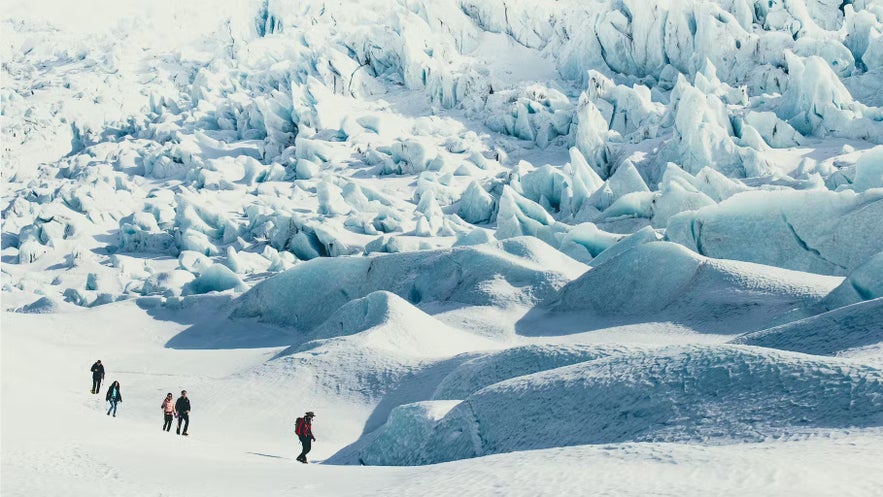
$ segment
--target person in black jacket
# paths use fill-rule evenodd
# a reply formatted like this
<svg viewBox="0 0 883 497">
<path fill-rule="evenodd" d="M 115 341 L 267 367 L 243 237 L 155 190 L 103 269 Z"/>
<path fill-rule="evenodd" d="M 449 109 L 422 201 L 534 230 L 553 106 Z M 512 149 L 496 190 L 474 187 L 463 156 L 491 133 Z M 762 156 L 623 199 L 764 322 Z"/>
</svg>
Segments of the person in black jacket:
<svg viewBox="0 0 883 497">
<path fill-rule="evenodd" d="M 122 403 L 122 398 L 120 389 L 120 385 L 118 381 L 114 381 L 107 390 L 106 399 L 110 404 L 107 415 L 110 415 L 113 411 L 113 417 L 116 417 L 117 407 L 117 402 Z"/>
<path fill-rule="evenodd" d="M 189 426 L 189 414 L 191 407 L 190 401 L 187 397 L 187 393 L 186 390 L 181 390 L 181 396 L 177 400 L 175 404 L 175 409 L 178 414 L 178 422 L 176 432 L 177 434 L 186 436 L 188 435 L 187 431 Z M 184 423 L 183 433 L 181 429 L 182 420 Z"/>
<path fill-rule="evenodd" d="M 101 360 L 97 360 L 91 367 L 92 377 L 92 385 L 91 394 L 97 394 L 100 392 L 100 388 L 101 382 L 104 378 L 105 374 L 104 366 L 102 365 Z"/>
</svg>

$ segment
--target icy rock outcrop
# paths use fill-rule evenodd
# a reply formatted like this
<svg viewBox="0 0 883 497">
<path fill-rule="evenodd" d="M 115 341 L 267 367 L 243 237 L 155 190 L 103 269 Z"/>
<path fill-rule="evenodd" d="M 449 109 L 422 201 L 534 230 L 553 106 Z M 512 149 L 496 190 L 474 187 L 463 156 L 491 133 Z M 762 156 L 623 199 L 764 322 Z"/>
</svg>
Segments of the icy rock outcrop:
<svg viewBox="0 0 883 497">
<path fill-rule="evenodd" d="M 491 221 L 494 215 L 496 203 L 495 199 L 475 181 L 471 181 L 461 197 L 457 213 L 463 220 L 473 224 L 478 224 Z"/>
<path fill-rule="evenodd" d="M 553 217 L 540 205 L 518 194 L 510 186 L 506 185 L 499 200 L 497 215 L 497 231 L 495 236 L 501 240 L 508 238 L 524 236 L 533 236 L 551 244 L 556 244 L 555 234 L 566 229 L 557 223 Z"/>
<path fill-rule="evenodd" d="M 670 219 L 666 233 L 667 239 L 681 244 L 700 254 L 716 258 L 741 260 L 801 271 L 834 275 L 846 275 L 880 250 L 879 233 L 883 232 L 883 191 L 869 190 L 861 194 L 850 191 L 835 192 L 813 190 L 809 191 L 753 191 L 737 194 L 716 205 L 676 215 Z"/>
<path fill-rule="evenodd" d="M 523 89 L 498 91 L 488 96 L 484 110 L 489 116 L 485 122 L 489 128 L 497 132 L 513 136 L 523 140 L 533 141 L 543 148 L 549 145 L 556 137 L 568 134 L 573 116 L 572 105 L 566 96 L 559 91 L 539 85 L 534 85 Z"/>
<path fill-rule="evenodd" d="M 883 142 L 883 109 L 868 107 L 854 101 L 848 90 L 824 60 L 816 56 L 802 58 L 792 53 L 785 53 L 791 82 L 783 95 L 783 102 L 778 111 L 779 116 L 786 120 L 798 131 L 806 135 L 832 136 L 865 139 L 877 143 Z"/>
<path fill-rule="evenodd" d="M 804 137 L 786 122 L 780 119 L 773 112 L 768 112 L 748 111 L 744 118 L 744 123 L 749 125 L 760 134 L 766 144 L 774 148 L 786 148 L 801 145 L 804 141 Z"/>
<path fill-rule="evenodd" d="M 570 162 L 564 165 L 563 172 L 569 178 L 562 196 L 560 209 L 564 212 L 576 217 L 582 210 L 588 199 L 597 191 L 604 186 L 604 182 L 598 174 L 589 165 L 576 146 L 569 149 Z"/>
<path fill-rule="evenodd" d="M 616 169 L 616 171 L 605 181 L 603 185 L 592 194 L 584 203 L 582 209 L 593 208 L 599 211 L 604 211 L 621 198 L 629 194 L 637 193 L 639 194 L 650 193 L 650 189 L 635 167 L 630 161 L 626 161 Z M 578 217 L 582 217 L 584 215 L 579 213 Z"/>
<path fill-rule="evenodd" d="M 679 163 L 688 173 L 695 174 L 705 167 L 711 167 L 731 177 L 761 176 L 770 173 L 770 168 L 754 149 L 738 145 L 734 140 L 735 133 L 725 104 L 715 95 L 706 93 L 689 84 L 683 76 L 679 76 L 678 82 L 672 93 L 673 136 L 671 140 L 659 153 L 659 161 Z"/>
<path fill-rule="evenodd" d="M 664 242 L 639 243 L 635 247 L 607 260 L 566 285 L 555 295 L 543 303 L 542 307 L 553 312 L 586 312 L 597 318 L 626 322 L 650 320 L 671 320 L 696 328 L 729 333 L 759 329 L 774 323 L 794 308 L 807 309 L 818 307 L 819 301 L 841 282 L 839 278 L 820 276 L 809 278 L 802 273 L 748 263 L 702 257 L 676 244 Z"/>
</svg>

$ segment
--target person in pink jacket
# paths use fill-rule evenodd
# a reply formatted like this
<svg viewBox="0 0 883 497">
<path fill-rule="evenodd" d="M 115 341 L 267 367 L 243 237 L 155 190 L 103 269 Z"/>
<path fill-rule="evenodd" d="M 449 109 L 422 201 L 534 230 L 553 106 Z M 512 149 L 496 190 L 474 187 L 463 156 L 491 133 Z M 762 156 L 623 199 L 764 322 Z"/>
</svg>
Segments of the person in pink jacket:
<svg viewBox="0 0 883 497">
<path fill-rule="evenodd" d="M 175 404 L 172 393 L 168 393 L 161 406 L 163 410 L 164 416 L 164 421 L 163 430 L 169 432 L 171 427 L 173 418 L 176 416 Z"/>
</svg>

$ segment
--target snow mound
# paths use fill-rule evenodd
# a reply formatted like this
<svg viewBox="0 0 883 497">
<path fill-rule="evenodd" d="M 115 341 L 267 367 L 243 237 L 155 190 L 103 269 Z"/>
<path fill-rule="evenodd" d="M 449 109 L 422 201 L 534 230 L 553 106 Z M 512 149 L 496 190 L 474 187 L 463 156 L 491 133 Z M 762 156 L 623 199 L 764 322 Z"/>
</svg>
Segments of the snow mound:
<svg viewBox="0 0 883 497">
<path fill-rule="evenodd" d="M 584 265 L 567 257 L 535 238 L 521 238 L 490 245 L 458 247 L 453 249 L 380 255 L 361 258 L 320 258 L 300 264 L 257 285 L 241 297 L 232 313 L 232 317 L 258 317 L 264 321 L 297 328 L 306 332 L 322 323 L 332 312 L 350 301 L 380 290 L 391 292 L 413 304 L 432 302 L 446 302 L 469 305 L 531 305 L 549 296 L 586 269 Z"/>
<path fill-rule="evenodd" d="M 400 441 L 397 450 L 385 451 L 381 443 L 398 438 L 414 422 L 385 426 L 386 436 L 379 437 L 363 452 L 377 455 L 379 464 L 394 465 L 428 464 L 506 452 L 575 445 L 643 441 L 720 443 L 751 442 L 822 428 L 883 426 L 883 370 L 832 358 L 813 358 L 797 354 L 731 346 L 673 346 L 655 350 L 626 353 L 501 382 L 474 393 L 437 423 L 427 439 L 407 442 L 416 451 L 404 452 Z"/>
<path fill-rule="evenodd" d="M 464 352 L 485 348 L 494 348 L 493 342 L 464 331 L 449 326 L 437 320 L 390 292 L 378 291 L 344 305 L 309 335 L 315 340 L 281 353 L 310 350 L 321 347 L 330 351 L 346 341 L 345 349 L 355 345 L 364 350 L 370 350 L 379 353 L 413 357 L 436 358 L 448 357 Z"/>
<path fill-rule="evenodd" d="M 463 399 L 485 387 L 511 378 L 605 357 L 626 350 L 622 347 L 615 346 L 576 345 L 530 345 L 512 348 L 478 357 L 465 362 L 459 366 L 440 383 L 433 397 L 435 399 Z"/>
<path fill-rule="evenodd" d="M 77 309 L 76 306 L 66 303 L 48 296 L 44 296 L 33 302 L 14 309 L 14 312 L 29 314 L 47 314 L 56 313 L 62 311 L 68 311 Z"/>
<path fill-rule="evenodd" d="M 883 191 L 877 189 L 858 194 L 852 191 L 832 192 L 825 190 L 801 191 L 753 191 L 736 194 L 719 204 L 675 215 L 669 220 L 666 237 L 708 257 L 747 261 L 801 271 L 833 275 L 846 275 L 880 250 L 879 234 L 883 232 Z"/>
<path fill-rule="evenodd" d="M 701 329 L 730 333 L 760 329 L 774 323 L 792 309 L 811 309 L 843 280 L 835 277 L 815 276 L 757 264 L 706 258 L 670 242 L 651 242 L 638 245 L 594 268 L 561 289 L 559 293 L 543 303 L 542 307 L 553 312 L 588 312 L 591 317 L 630 321 L 674 321 Z"/>
<path fill-rule="evenodd" d="M 822 314 L 776 327 L 743 335 L 735 339 L 730 343 L 757 346 L 821 355 L 835 355 L 848 350 L 883 343 L 883 297 L 844 307 Z"/>
</svg>

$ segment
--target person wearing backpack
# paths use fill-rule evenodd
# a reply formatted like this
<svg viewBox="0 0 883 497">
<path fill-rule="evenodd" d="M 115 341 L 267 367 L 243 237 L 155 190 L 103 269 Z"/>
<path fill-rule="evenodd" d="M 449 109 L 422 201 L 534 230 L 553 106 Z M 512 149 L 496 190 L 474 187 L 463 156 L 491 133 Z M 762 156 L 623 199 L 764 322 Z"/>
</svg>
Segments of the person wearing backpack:
<svg viewBox="0 0 883 497">
<path fill-rule="evenodd" d="M 181 390 L 181 396 L 177 400 L 174 406 L 178 416 L 178 421 L 176 434 L 187 436 L 188 435 L 187 431 L 189 426 L 189 412 L 191 408 L 190 401 L 187 397 L 187 393 L 186 390 Z M 184 423 L 183 433 L 181 430 L 182 420 Z"/>
<path fill-rule="evenodd" d="M 106 401 L 109 402 L 110 406 L 106 414 L 109 415 L 113 412 L 113 417 L 116 417 L 117 407 L 117 403 L 122 403 L 122 398 L 120 389 L 120 385 L 118 381 L 114 381 L 110 386 L 107 391 L 106 397 Z"/>
<path fill-rule="evenodd" d="M 175 403 L 173 399 L 173 395 L 170 391 L 167 395 L 161 405 L 164 415 L 164 419 L 163 430 L 167 432 L 170 431 L 173 419 L 176 414 L 175 407 Z"/>
<path fill-rule="evenodd" d="M 316 440 L 312 432 L 312 420 L 316 415 L 311 411 L 306 412 L 304 417 L 297 418 L 295 431 L 298 436 L 303 447 L 301 454 L 295 459 L 304 464 L 308 463 L 306 456 L 311 451 L 311 443 Z"/>
<path fill-rule="evenodd" d="M 101 360 L 97 360 L 91 367 L 92 377 L 92 385 L 91 394 L 98 394 L 100 391 L 101 382 L 104 378 L 105 374 L 105 370 L 103 364 L 102 366 Z"/>
</svg>

